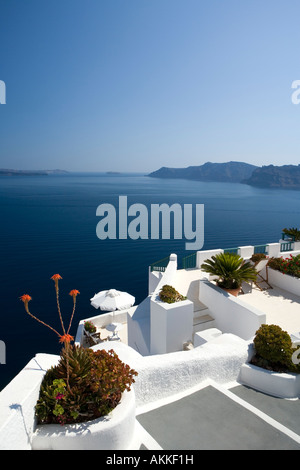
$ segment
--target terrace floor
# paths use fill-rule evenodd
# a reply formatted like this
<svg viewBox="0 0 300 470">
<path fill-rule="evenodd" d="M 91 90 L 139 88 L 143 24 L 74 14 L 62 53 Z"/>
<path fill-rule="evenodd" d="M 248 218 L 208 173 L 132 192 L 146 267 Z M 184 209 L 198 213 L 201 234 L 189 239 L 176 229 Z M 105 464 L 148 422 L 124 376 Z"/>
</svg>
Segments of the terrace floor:
<svg viewBox="0 0 300 470">
<path fill-rule="evenodd" d="M 209 382 L 200 386 L 198 390 L 193 390 L 185 395 L 165 401 L 160 401 L 153 405 L 142 407 L 137 410 L 137 431 L 139 438 L 136 443 L 137 449 L 146 450 L 278 450 L 300 450 L 300 399 L 283 399 L 271 396 L 237 383 L 222 386 Z M 238 297 L 244 302 L 249 304 L 266 313 L 266 324 L 278 324 L 283 329 L 291 333 L 300 333 L 300 297 L 276 287 L 263 291 L 253 285 L 252 290 Z"/>
<path fill-rule="evenodd" d="M 290 334 L 292 333 L 300 333 L 300 295 L 297 296 L 277 287 L 263 291 L 255 286 L 253 286 L 252 291 L 239 296 L 241 300 L 255 307 L 266 314 L 266 323 L 279 325 L 284 330 Z"/>
<path fill-rule="evenodd" d="M 137 449 L 144 450 L 288 450 L 300 450 L 300 400 L 289 400 L 272 397 L 244 386 L 237 383 L 233 384 L 228 388 L 209 383 L 184 396 L 148 409 L 137 409 L 137 427 L 136 432 L 140 439 L 136 441 Z"/>
<path fill-rule="evenodd" d="M 273 289 L 261 290 L 253 284 L 252 288 L 244 289 L 245 293 L 239 295 L 239 299 L 243 302 L 248 304 L 256 308 L 266 314 L 266 323 L 279 325 L 282 329 L 290 334 L 300 334 L 300 295 L 297 296 L 277 287 L 271 288 Z M 122 329 L 117 333 L 122 343 L 128 344 L 128 339 L 127 322 L 122 322 Z M 113 333 L 104 327 L 99 329 L 102 340 L 107 341 L 112 334 Z M 195 304 L 195 308 L 203 308 L 197 298 L 198 290 L 191 299 Z M 199 277 L 197 278 L 197 284 L 198 286 Z"/>
</svg>

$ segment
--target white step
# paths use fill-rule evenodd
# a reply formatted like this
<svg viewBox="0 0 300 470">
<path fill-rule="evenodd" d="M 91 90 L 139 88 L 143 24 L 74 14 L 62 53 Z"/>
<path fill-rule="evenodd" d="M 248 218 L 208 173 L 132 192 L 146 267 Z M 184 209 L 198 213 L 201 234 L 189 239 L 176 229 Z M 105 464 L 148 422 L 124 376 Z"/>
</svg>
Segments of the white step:
<svg viewBox="0 0 300 470">
<path fill-rule="evenodd" d="M 193 332 L 202 331 L 206 329 L 215 327 L 215 321 L 213 317 L 212 318 L 211 313 L 208 308 L 202 310 L 194 312 L 193 328 Z"/>
</svg>

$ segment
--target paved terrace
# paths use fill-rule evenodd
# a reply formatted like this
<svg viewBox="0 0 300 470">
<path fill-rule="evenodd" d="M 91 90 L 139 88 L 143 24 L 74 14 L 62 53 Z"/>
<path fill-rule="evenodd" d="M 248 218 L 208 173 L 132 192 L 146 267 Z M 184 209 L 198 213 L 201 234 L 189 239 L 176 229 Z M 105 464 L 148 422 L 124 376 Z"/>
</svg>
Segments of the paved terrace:
<svg viewBox="0 0 300 470">
<path fill-rule="evenodd" d="M 245 285 L 244 294 L 240 294 L 239 297 L 242 301 L 256 308 L 262 312 L 266 313 L 266 318 L 267 324 L 276 324 L 289 333 L 293 333 L 300 332 L 300 293 L 296 295 L 275 286 L 271 289 L 261 290 L 253 283 L 252 287 Z M 185 270 L 178 270 L 173 283 L 176 289 L 193 301 L 195 306 L 195 310 L 201 310 L 203 307 L 199 301 L 199 282 L 205 275 L 199 268 Z"/>
<path fill-rule="evenodd" d="M 286 450 L 300 450 L 300 399 L 284 399 L 273 397 L 247 387 L 236 382 L 225 386 L 209 382 L 200 385 L 198 389 L 169 401 L 160 401 L 153 405 L 137 408 L 137 429 L 139 438 L 136 444 L 136 449 L 153 450 Z M 262 291 L 254 285 L 249 292 L 241 295 L 241 300 L 266 313 L 266 323 L 271 324 L 276 324 L 289 333 L 295 333 L 300 331 L 300 297 L 276 287 Z M 185 278 L 189 283 L 192 275 L 198 282 L 197 270 L 191 270 L 189 279 Z M 183 286 L 181 277 L 179 286 Z"/>
<path fill-rule="evenodd" d="M 289 400 L 272 397 L 235 383 L 226 388 L 212 383 L 205 383 L 197 390 L 168 402 L 162 402 L 148 407 L 137 409 L 136 449 L 147 450 L 300 450 L 300 405 L 299 400 Z"/>
<path fill-rule="evenodd" d="M 235 382 L 230 384 L 217 384 L 211 381 L 205 381 L 189 391 L 171 398 L 161 399 L 156 402 L 137 407 L 136 434 L 132 449 L 145 450 L 285 450 L 300 450 L 300 399 L 283 399 L 270 396 Z M 296 296 L 276 287 L 262 291 L 253 285 L 252 289 L 241 296 L 241 300 L 266 313 L 266 323 L 276 324 L 290 333 L 300 332 L 300 296 Z M 177 271 L 177 286 L 187 291 L 198 306 L 199 269 L 188 271 Z M 120 333 L 121 338 L 126 344 L 126 338 L 121 337 L 127 332 L 125 327 Z"/>
<path fill-rule="evenodd" d="M 266 320 L 267 324 L 275 324 L 279 326 L 290 334 L 300 332 L 300 295 L 297 296 L 277 287 L 271 288 L 273 289 L 261 290 L 255 286 L 253 286 L 252 291 L 240 296 L 241 300 L 249 304 L 266 313 Z"/>
</svg>

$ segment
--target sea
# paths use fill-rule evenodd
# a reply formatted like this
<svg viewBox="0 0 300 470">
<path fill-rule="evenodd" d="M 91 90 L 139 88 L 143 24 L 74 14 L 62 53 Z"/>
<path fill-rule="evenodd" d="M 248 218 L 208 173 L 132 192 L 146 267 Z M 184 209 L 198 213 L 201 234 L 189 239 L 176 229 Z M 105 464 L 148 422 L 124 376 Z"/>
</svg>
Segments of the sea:
<svg viewBox="0 0 300 470">
<path fill-rule="evenodd" d="M 54 283 L 51 279 L 52 274 L 60 274 L 62 278 L 59 282 L 59 296 L 64 325 L 68 327 L 72 313 L 73 301 L 69 294 L 70 290 L 77 289 L 80 293 L 77 298 L 76 309 L 70 332 L 75 336 L 79 320 L 100 313 L 90 305 L 90 298 L 99 291 L 112 288 L 128 292 L 134 296 L 138 305 L 148 294 L 148 273 L 149 265 L 173 253 L 177 254 L 179 267 L 182 267 L 182 259 L 194 252 L 186 249 L 186 238 L 176 239 L 170 232 L 170 239 L 164 239 L 161 232 L 158 239 L 140 239 L 99 239 L 95 230 L 100 219 L 96 209 L 103 204 L 110 204 L 118 211 L 120 196 L 127 196 L 128 207 L 134 204 L 143 204 L 150 213 L 152 204 L 180 204 L 183 209 L 185 204 L 204 206 L 204 250 L 215 248 L 230 248 L 247 245 L 256 245 L 278 242 L 284 227 L 299 227 L 300 217 L 300 191 L 290 190 L 257 188 L 242 184 L 191 181 L 191 180 L 153 178 L 143 174 L 79 173 L 68 173 L 60 175 L 38 176 L 0 176 L 0 218 L 1 222 L 0 239 L 1 252 L 0 289 L 1 297 L 0 320 L 0 338 L 2 347 L 2 362 L 0 366 L 0 390 L 4 388 L 23 367 L 38 353 L 59 354 L 61 348 L 56 333 L 32 319 L 26 312 L 19 296 L 27 293 L 33 298 L 29 304 L 31 313 L 60 332 L 61 328 L 57 310 Z"/>
</svg>

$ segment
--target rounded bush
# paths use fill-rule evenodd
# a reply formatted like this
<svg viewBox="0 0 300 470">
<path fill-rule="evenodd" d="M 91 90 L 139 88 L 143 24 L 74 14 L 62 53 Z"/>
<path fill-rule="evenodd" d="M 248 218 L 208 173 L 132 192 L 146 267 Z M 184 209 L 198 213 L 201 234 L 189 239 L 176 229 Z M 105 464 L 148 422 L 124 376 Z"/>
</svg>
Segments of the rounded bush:
<svg viewBox="0 0 300 470">
<path fill-rule="evenodd" d="M 289 368 L 291 366 L 292 346 L 292 341 L 290 336 L 287 332 L 282 330 L 278 325 L 269 325 L 263 324 L 256 333 L 254 340 L 254 345 L 257 355 L 261 357 L 263 360 Z"/>
</svg>

